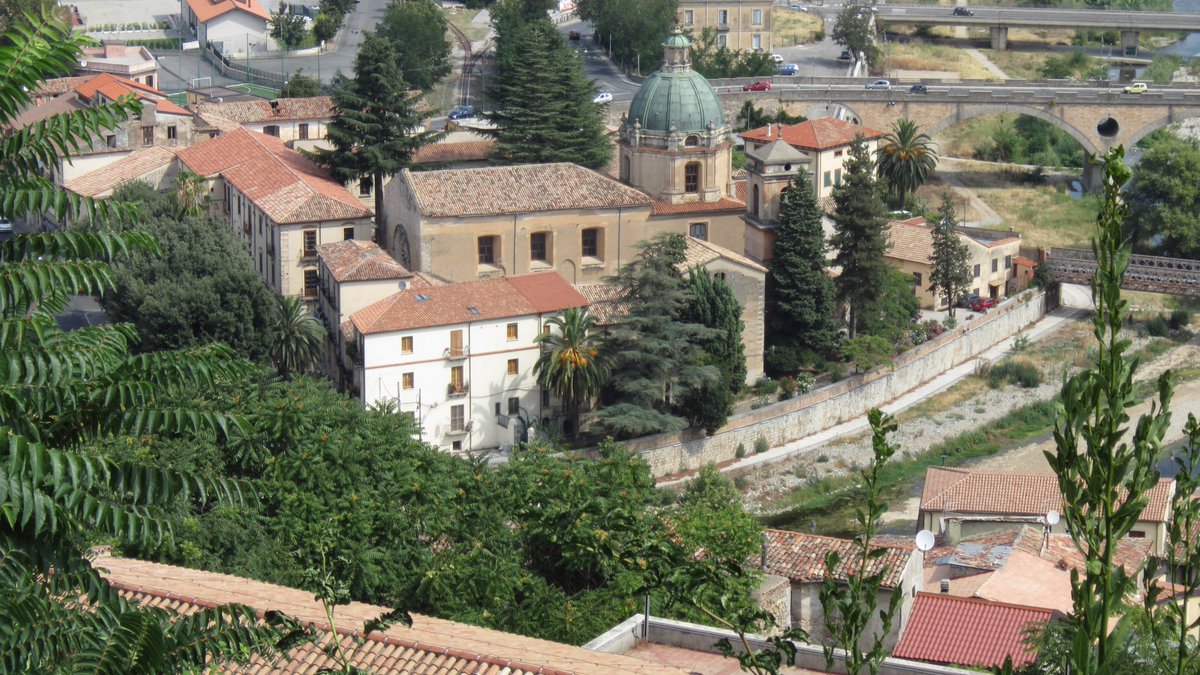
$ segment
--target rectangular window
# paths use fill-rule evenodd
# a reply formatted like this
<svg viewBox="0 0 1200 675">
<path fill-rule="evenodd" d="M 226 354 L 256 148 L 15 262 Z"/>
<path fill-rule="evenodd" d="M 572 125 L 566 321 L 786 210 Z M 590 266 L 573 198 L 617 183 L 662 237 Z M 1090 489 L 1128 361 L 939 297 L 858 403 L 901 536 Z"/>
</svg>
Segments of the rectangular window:
<svg viewBox="0 0 1200 675">
<path fill-rule="evenodd" d="M 823 175 L 823 187 L 829 187 L 832 185 L 831 180 L 831 172 L 825 171 Z"/>
<path fill-rule="evenodd" d="M 507 362 L 507 374 L 512 375 L 518 374 L 518 370 L 519 366 L 518 359 L 509 359 Z"/>
<path fill-rule="evenodd" d="M 708 227 L 708 223 L 689 223 L 689 235 L 697 239 L 707 241 Z"/>
<path fill-rule="evenodd" d="M 973 266 L 973 278 L 979 278 L 981 273 L 981 267 L 978 263 Z"/>
<path fill-rule="evenodd" d="M 304 270 L 304 296 L 307 298 L 314 298 L 317 296 L 318 282 L 318 274 L 317 270 Z"/>
<path fill-rule="evenodd" d="M 142 142 L 144 146 L 154 145 L 155 130 L 153 126 L 142 127 Z"/>
<path fill-rule="evenodd" d="M 350 240 L 354 239 L 355 232 L 353 227 L 344 227 L 343 230 L 343 240 Z"/>
<path fill-rule="evenodd" d="M 514 341 L 518 339 L 518 323 L 509 323 L 506 327 L 506 337 L 508 341 Z"/>
<path fill-rule="evenodd" d="M 298 129 L 299 140 L 307 140 L 309 137 L 309 123 L 300 123 Z"/>
<path fill-rule="evenodd" d="M 691 194 L 695 194 L 699 192 L 700 180 L 700 171 L 701 167 L 699 162 L 691 162 L 685 165 L 684 185 L 685 193 Z"/>
<path fill-rule="evenodd" d="M 922 284 L 922 274 L 919 272 L 913 272 L 913 282 L 915 286 L 920 287 Z"/>
<path fill-rule="evenodd" d="M 519 397 L 509 397 L 507 403 L 508 414 L 511 416 L 515 416 L 519 414 Z"/>
<path fill-rule="evenodd" d="M 998 271 L 998 267 L 999 261 L 998 259 L 992 259 L 991 262 L 991 269 L 992 273 L 994 273 Z"/>
<path fill-rule="evenodd" d="M 361 178 L 359 181 L 358 188 L 359 196 L 364 197 L 372 195 L 373 185 L 372 179 L 368 177 L 369 178 Z"/>
<path fill-rule="evenodd" d="M 1011 269 L 1012 265 L 1012 255 L 1007 255 L 1004 259 L 1004 265 L 1006 270 Z"/>
<path fill-rule="evenodd" d="M 402 389 L 408 390 L 414 388 L 414 372 L 406 372 L 402 374 Z"/>
<path fill-rule="evenodd" d="M 719 26 L 724 27 L 728 27 L 728 10 L 718 10 L 718 22 Z"/>
<path fill-rule="evenodd" d="M 280 135 L 280 129 L 278 125 L 269 125 L 264 128 L 263 133 L 267 135 L 272 136 L 278 138 Z"/>
<path fill-rule="evenodd" d="M 479 264 L 485 264 L 492 265 L 496 264 L 496 243 L 497 237 L 493 236 L 483 236 L 478 238 L 478 256 Z"/>
<path fill-rule="evenodd" d="M 413 352 L 413 347 L 414 345 L 412 336 L 402 336 L 401 339 L 401 352 L 405 354 L 409 354 Z"/>
<path fill-rule="evenodd" d="M 752 12 L 752 23 L 755 25 L 762 25 L 762 9 L 754 9 Z"/>
<path fill-rule="evenodd" d="M 451 376 L 450 381 L 451 386 L 456 392 L 462 390 L 464 383 L 464 366 L 453 366 L 450 371 Z"/>
<path fill-rule="evenodd" d="M 450 343 L 448 351 L 450 357 L 461 357 L 465 355 L 463 339 L 463 332 L 460 328 L 459 330 L 452 330 L 450 333 Z"/>
<path fill-rule="evenodd" d="M 600 230 L 597 228 L 589 228 L 582 231 L 581 251 L 583 256 L 588 257 L 599 258 L 599 236 Z"/>
<path fill-rule="evenodd" d="M 839 187 L 842 183 L 842 169 L 834 169 L 834 185 Z"/>
<path fill-rule="evenodd" d="M 545 262 L 549 262 L 548 253 L 548 241 L 549 237 L 548 233 L 540 232 L 542 233 L 532 233 L 530 241 L 530 256 L 531 260 Z"/>
<path fill-rule="evenodd" d="M 169 125 L 167 128 L 167 140 L 177 140 L 177 125 Z"/>
<path fill-rule="evenodd" d="M 1129 533 L 1129 538 L 1143 539 L 1146 538 L 1146 532 L 1137 530 L 1131 530 Z"/>
<path fill-rule="evenodd" d="M 457 432 L 465 431 L 465 405 L 455 405 L 450 407 L 450 426 L 452 431 Z"/>
<path fill-rule="evenodd" d="M 543 389 L 541 397 L 542 399 L 542 407 L 549 407 L 551 403 L 551 392 L 547 389 Z"/>
<path fill-rule="evenodd" d="M 457 440 L 452 442 L 452 451 L 457 452 L 462 451 L 462 441 Z"/>
<path fill-rule="evenodd" d="M 717 35 L 717 44 L 718 48 L 724 48 L 728 46 L 728 37 L 726 33 L 722 33 Z"/>
<path fill-rule="evenodd" d="M 762 36 L 759 34 L 752 34 L 752 49 L 757 51 L 762 49 Z"/>
<path fill-rule="evenodd" d="M 316 255 L 317 239 L 317 230 L 303 230 L 303 257 L 311 257 Z"/>
<path fill-rule="evenodd" d="M 834 153 L 834 157 L 842 157 L 845 151 L 841 150 L 835 150 Z"/>
<path fill-rule="evenodd" d="M 495 406 L 495 415 L 499 416 L 500 415 L 502 414 L 501 403 L 496 401 Z"/>
<path fill-rule="evenodd" d="M 689 26 L 694 24 L 694 10 L 684 10 L 684 24 Z"/>
</svg>

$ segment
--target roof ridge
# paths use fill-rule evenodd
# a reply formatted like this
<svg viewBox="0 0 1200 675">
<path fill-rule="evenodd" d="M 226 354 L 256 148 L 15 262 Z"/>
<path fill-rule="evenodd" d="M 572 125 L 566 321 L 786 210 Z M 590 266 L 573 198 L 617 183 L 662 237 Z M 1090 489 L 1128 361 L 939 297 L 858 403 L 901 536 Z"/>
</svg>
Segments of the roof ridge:
<svg viewBox="0 0 1200 675">
<path fill-rule="evenodd" d="M 926 591 L 916 591 L 915 598 L 926 597 L 949 601 L 1002 607 L 1007 608 L 1027 610 L 1035 612 L 1048 614 L 1052 615 L 1058 612 L 1054 609 L 1006 602 L 977 597 L 958 596 L 942 593 L 938 593 Z"/>
</svg>

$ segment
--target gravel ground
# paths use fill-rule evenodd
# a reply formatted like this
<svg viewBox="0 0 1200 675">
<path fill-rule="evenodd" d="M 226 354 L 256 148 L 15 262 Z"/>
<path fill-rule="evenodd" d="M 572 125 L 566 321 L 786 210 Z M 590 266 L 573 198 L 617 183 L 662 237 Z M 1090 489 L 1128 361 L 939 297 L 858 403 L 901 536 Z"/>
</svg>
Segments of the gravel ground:
<svg viewBox="0 0 1200 675">
<path fill-rule="evenodd" d="M 939 442 L 1005 416 L 1012 410 L 1031 403 L 1052 398 L 1060 389 L 1060 372 L 1043 373 L 1045 382 L 1037 388 L 1025 389 L 1010 385 L 998 390 L 986 389 L 946 411 L 918 417 L 901 414 L 899 428 L 890 438 L 901 447 L 901 453 L 923 452 Z M 750 485 L 744 492 L 747 509 L 760 514 L 772 513 L 772 503 L 805 483 L 809 476 L 840 475 L 864 464 L 871 458 L 870 437 L 865 435 L 825 445 L 785 463 L 769 465 L 750 473 L 746 482 Z M 1042 452 L 1052 446 L 1052 440 L 1040 439 L 1024 446 L 977 461 L 973 466 L 984 469 L 1018 471 L 1049 471 Z M 1138 374 L 1139 381 L 1155 378 L 1166 368 L 1194 367 L 1200 364 L 1200 335 L 1186 344 L 1176 346 L 1150 363 L 1144 364 Z M 1189 411 L 1200 417 L 1200 379 L 1178 384 L 1173 407 L 1172 440 L 1177 439 Z M 884 520 L 900 527 L 916 519 L 920 484 L 907 499 L 895 502 Z M 1049 339 L 1055 341 L 1085 339 L 1090 325 L 1082 323 L 1073 330 L 1065 330 Z M 1146 339 L 1133 337 L 1133 350 L 1146 344 Z M 1133 415 L 1143 412 L 1148 405 L 1134 408 Z"/>
</svg>

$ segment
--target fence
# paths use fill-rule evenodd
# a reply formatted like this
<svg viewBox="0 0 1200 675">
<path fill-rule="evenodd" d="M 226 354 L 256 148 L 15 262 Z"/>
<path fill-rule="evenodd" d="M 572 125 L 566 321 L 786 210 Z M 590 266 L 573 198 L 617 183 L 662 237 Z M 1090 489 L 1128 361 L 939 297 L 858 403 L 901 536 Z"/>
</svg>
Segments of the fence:
<svg viewBox="0 0 1200 675">
<path fill-rule="evenodd" d="M 225 76 L 253 84 L 263 85 L 279 89 L 286 83 L 281 74 L 255 68 L 244 63 L 240 63 L 221 53 L 210 42 L 202 52 L 203 58 L 211 64 Z"/>
<path fill-rule="evenodd" d="M 1028 291 L 997 308 L 897 357 L 890 367 L 884 366 L 800 396 L 735 416 L 712 437 L 705 436 L 701 429 L 644 437 L 622 442 L 626 447 L 638 453 L 646 460 L 655 476 L 696 469 L 707 463 L 721 463 L 735 459 L 738 446 L 751 453 L 757 440 L 764 439 L 770 447 L 778 447 L 861 416 L 950 369 L 971 359 L 1041 318 L 1045 312 L 1045 294 Z"/>
</svg>

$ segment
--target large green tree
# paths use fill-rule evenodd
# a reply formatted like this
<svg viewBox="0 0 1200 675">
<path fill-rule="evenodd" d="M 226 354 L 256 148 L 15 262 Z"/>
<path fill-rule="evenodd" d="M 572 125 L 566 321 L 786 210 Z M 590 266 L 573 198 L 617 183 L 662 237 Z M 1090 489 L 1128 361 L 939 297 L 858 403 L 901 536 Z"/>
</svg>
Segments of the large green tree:
<svg viewBox="0 0 1200 675">
<path fill-rule="evenodd" d="M 710 26 L 703 28 L 698 36 L 693 36 L 693 45 L 690 53 L 694 70 L 709 79 L 724 78 L 771 76 L 776 75 L 777 67 L 769 53 L 738 50 L 732 50 L 725 46 L 718 45 L 716 29 Z"/>
<path fill-rule="evenodd" d="M 325 345 L 325 329 L 317 318 L 309 314 L 302 300 L 295 296 L 276 296 L 270 331 L 270 358 L 278 374 L 285 378 L 307 371 L 319 360 Z"/>
<path fill-rule="evenodd" d="M 266 357 L 274 297 L 255 272 L 244 245 L 226 225 L 202 216 L 175 218 L 171 214 L 175 209 L 167 199 L 158 204 L 144 205 L 147 218 L 136 228 L 154 237 L 161 247 L 162 255 L 126 257 L 115 264 L 112 274 L 115 292 L 102 296 L 101 303 L 112 321 L 130 323 L 138 329 L 141 339 L 134 348 L 139 352 L 196 347 L 216 341 L 226 343 L 245 358 L 260 360 Z M 122 189 L 113 198 L 118 200 L 134 196 L 132 190 Z"/>
<path fill-rule="evenodd" d="M 424 90 L 428 89 L 451 71 L 449 43 L 446 38 L 447 22 L 441 9 L 431 0 L 391 0 L 376 30 L 378 35 L 390 42 L 395 53 L 396 61 L 406 83 L 413 87 Z"/>
<path fill-rule="evenodd" d="M 497 110 L 488 117 L 497 127 L 489 132 L 496 140 L 492 157 L 495 162 L 505 164 L 572 162 L 591 168 L 599 168 L 611 160 L 612 148 L 603 124 L 600 106 L 592 101 L 596 91 L 584 74 L 579 55 L 567 45 L 547 17 L 542 16 L 501 34 L 501 41 L 517 41 L 505 44 L 505 58 L 497 60 L 498 72 L 489 91 L 497 103 Z"/>
<path fill-rule="evenodd" d="M 573 419 L 574 429 L 578 431 L 578 411 L 581 406 L 599 394 L 608 377 L 606 360 L 602 356 L 595 316 L 589 313 L 586 308 L 570 308 L 546 321 L 550 329 L 539 334 L 534 341 L 542 348 L 534 367 L 534 372 L 540 387 L 554 392 L 562 401 L 566 412 Z"/>
<path fill-rule="evenodd" d="M 1145 153 L 1136 168 L 1126 197 L 1131 214 L 1124 226 L 1138 249 L 1162 255 L 1200 259 L 1200 145 L 1194 141 L 1173 138 L 1157 144 Z"/>
<path fill-rule="evenodd" d="M 7 672 L 153 673 L 195 671 L 247 658 L 254 651 L 268 653 L 281 634 L 260 626 L 250 608 L 230 606 L 207 609 L 183 618 L 161 609 L 141 609 L 121 597 L 89 564 L 84 551 L 94 543 L 134 546 L 170 540 L 173 530 L 163 511 L 179 503 L 236 505 L 242 502 L 239 484 L 231 481 L 145 466 L 126 451 L 98 452 L 83 448 L 88 442 L 122 436 L 204 434 L 225 441 L 237 433 L 237 421 L 207 410 L 203 400 L 248 367 L 222 345 L 132 356 L 138 332 L 127 324 L 107 324 L 63 332 L 54 320 L 72 294 L 99 294 L 114 290 L 111 260 L 158 251 L 154 240 L 143 232 L 63 232 L 17 236 L 0 243 L 0 410 L 0 570 L 0 670 Z M 0 211 L 10 214 L 48 212 L 60 220 L 83 223 L 98 215 L 108 223 L 127 224 L 139 215 L 129 204 L 99 204 L 56 188 L 40 171 L 68 150 L 82 146 L 142 110 L 133 97 L 59 114 L 20 129 L 10 126 L 18 112 L 29 105 L 44 75 L 68 70 L 91 41 L 46 12 L 0 39 L 0 124 L 9 130 L 0 150 Z"/>
<path fill-rule="evenodd" d="M 853 338 L 876 303 L 879 291 L 883 286 L 889 268 L 884 258 L 887 248 L 885 209 L 876 183 L 873 162 L 860 135 L 851 146 L 844 166 L 843 183 L 834 189 L 836 212 L 833 217 L 834 233 L 830 242 L 836 252 L 833 265 L 842 269 L 835 282 L 837 299 L 847 305 L 849 312 L 849 336 Z"/>
<path fill-rule="evenodd" d="M 896 207 L 903 209 L 906 205 L 906 198 L 926 182 L 937 165 L 938 159 L 933 142 L 928 135 L 920 131 L 915 122 L 905 117 L 893 123 L 891 130 L 883 137 L 876 153 L 879 177 L 887 184 L 891 192 L 896 198 Z"/>
<path fill-rule="evenodd" d="M 684 428 L 687 421 L 686 411 L 680 411 L 680 403 L 691 390 L 715 385 L 721 381 L 720 369 L 708 363 L 703 343 L 719 335 L 719 331 L 683 318 L 690 299 L 690 291 L 678 267 L 683 262 L 686 243 L 681 235 L 666 234 L 639 244 L 640 253 L 634 262 L 621 268 L 610 282 L 617 287 L 617 304 L 625 311 L 606 336 L 603 349 L 611 358 L 611 376 L 603 398 L 605 406 L 591 417 L 603 432 L 620 439 Z"/>
<path fill-rule="evenodd" d="M 417 131 L 421 126 L 421 118 L 415 107 L 418 99 L 411 96 L 396 63 L 396 56 L 389 40 L 368 34 L 356 54 L 354 78 L 343 79 L 333 93 L 334 115 L 327 127 L 327 139 L 332 147 L 319 149 L 310 155 L 316 162 L 328 168 L 337 179 L 345 181 L 372 178 L 375 204 L 376 239 L 381 246 L 388 247 L 390 238 L 384 230 L 387 220 L 384 212 L 383 189 L 384 179 L 411 165 L 413 157 L 420 147 L 437 139 L 440 134 L 429 131 Z M 409 263 L 406 242 L 397 242 L 393 249 L 405 265 Z"/>
<path fill-rule="evenodd" d="M 851 51 L 855 59 L 863 55 L 868 65 L 873 66 L 878 62 L 880 51 L 875 42 L 874 33 L 872 8 L 855 2 L 846 4 L 836 17 L 830 36 L 833 41 L 844 46 Z"/>
<path fill-rule="evenodd" d="M 827 273 L 827 247 L 822 222 L 824 213 L 816 201 L 812 180 L 803 167 L 781 192 L 773 257 L 770 264 L 771 273 L 768 282 L 770 344 L 810 350 L 825 357 L 835 352 L 837 335 L 835 291 L 833 281 Z"/>
<path fill-rule="evenodd" d="M 956 232 L 957 224 L 953 199 L 949 192 L 944 192 L 937 220 L 932 229 L 932 249 L 930 257 L 929 289 L 935 296 L 944 298 L 948 305 L 948 315 L 953 318 L 955 311 L 955 305 L 970 287 L 972 280 L 969 262 L 969 248 Z"/>
<path fill-rule="evenodd" d="M 744 387 L 746 375 L 745 351 L 742 339 L 744 324 L 741 318 L 742 308 L 728 283 L 702 268 L 693 268 L 688 275 L 690 298 L 682 317 L 686 321 L 705 326 L 716 331 L 701 343 L 703 354 L 701 363 L 715 365 L 721 374 L 718 382 L 693 389 L 685 396 L 682 409 L 687 411 L 690 424 L 704 428 L 710 436 L 724 425 L 733 409 L 734 395 Z"/>
<path fill-rule="evenodd" d="M 646 72 L 656 69 L 662 58 L 662 44 L 677 21 L 678 0 L 580 0 L 577 5 L 577 12 L 582 19 L 591 22 L 603 48 L 611 48 L 612 57 L 627 70 L 633 70 L 640 62 L 642 71 Z"/>
<path fill-rule="evenodd" d="M 278 41 L 286 50 L 290 50 L 301 44 L 307 35 L 306 26 L 303 15 L 297 14 L 285 13 L 281 5 L 277 13 L 273 15 L 270 21 L 270 36 Z"/>
</svg>

